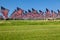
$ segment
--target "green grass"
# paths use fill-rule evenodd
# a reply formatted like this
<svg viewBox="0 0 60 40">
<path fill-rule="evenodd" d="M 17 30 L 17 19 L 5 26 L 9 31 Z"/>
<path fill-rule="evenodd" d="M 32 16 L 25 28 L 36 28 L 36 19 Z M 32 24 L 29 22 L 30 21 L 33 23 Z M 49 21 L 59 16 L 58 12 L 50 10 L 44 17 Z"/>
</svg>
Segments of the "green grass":
<svg viewBox="0 0 60 40">
<path fill-rule="evenodd" d="M 35 20 L 6 20 L 8 21 L 3 20 L 1 21 L 0 22 L 0 40 L 60 40 L 60 21 L 49 21 Z"/>
<path fill-rule="evenodd" d="M 7 20 L 3 20 L 0 22 L 0 26 L 14 26 L 27 25 L 60 25 L 60 21 L 52 21 L 54 20 L 49 21 L 43 20 L 45 21 L 41 20 L 9 20 L 5 21 Z"/>
</svg>

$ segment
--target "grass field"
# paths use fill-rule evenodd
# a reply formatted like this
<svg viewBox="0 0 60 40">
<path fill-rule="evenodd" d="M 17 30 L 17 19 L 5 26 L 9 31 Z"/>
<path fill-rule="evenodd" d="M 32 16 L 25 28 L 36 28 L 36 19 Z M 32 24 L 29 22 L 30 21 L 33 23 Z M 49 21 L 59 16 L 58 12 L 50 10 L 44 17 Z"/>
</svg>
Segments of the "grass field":
<svg viewBox="0 0 60 40">
<path fill-rule="evenodd" d="M 54 21 L 53 20 L 51 21 L 52 20 L 48 21 L 44 20 L 46 21 L 40 20 L 6 20 L 8 21 L 4 20 L 1 20 L 0 23 L 0 40 L 60 40 L 60 21 Z"/>
</svg>

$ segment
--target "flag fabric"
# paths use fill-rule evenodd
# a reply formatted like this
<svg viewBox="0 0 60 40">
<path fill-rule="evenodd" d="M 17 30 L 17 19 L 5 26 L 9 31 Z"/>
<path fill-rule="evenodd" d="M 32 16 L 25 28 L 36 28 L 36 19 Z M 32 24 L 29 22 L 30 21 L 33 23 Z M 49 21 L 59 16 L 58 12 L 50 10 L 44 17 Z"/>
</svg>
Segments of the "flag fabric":
<svg viewBox="0 0 60 40">
<path fill-rule="evenodd" d="M 25 11 L 25 14 L 27 14 L 27 11 Z"/>
<path fill-rule="evenodd" d="M 44 12 L 40 10 L 39 11 L 39 18 L 42 19 L 44 18 Z"/>
<path fill-rule="evenodd" d="M 51 17 L 54 19 L 57 17 L 57 13 L 55 11 L 51 10 L 51 15 L 52 13 Z"/>
<path fill-rule="evenodd" d="M 53 19 L 54 15 L 55 15 L 53 10 L 51 10 L 51 14 L 52 14 L 51 16 Z"/>
<path fill-rule="evenodd" d="M 46 8 L 45 16 L 46 18 L 50 18 L 51 16 L 49 9 Z"/>
<path fill-rule="evenodd" d="M 38 12 L 33 8 L 32 9 L 32 13 L 34 13 L 34 14 Z"/>
<path fill-rule="evenodd" d="M 17 7 L 17 15 L 21 15 L 23 12 L 23 10 L 21 8 Z"/>
<path fill-rule="evenodd" d="M 1 6 L 1 12 L 5 18 L 6 20 L 8 18 L 8 14 L 9 10 Z"/>
<path fill-rule="evenodd" d="M 40 15 L 43 15 L 43 12 L 40 10 L 39 9 Z"/>
<path fill-rule="evenodd" d="M 17 15 L 15 14 L 17 14 L 17 10 L 16 10 L 11 14 L 11 18 L 14 19 L 15 19 Z"/>
<path fill-rule="evenodd" d="M 18 7 L 17 8 L 12 14 L 12 17 L 10 17 L 14 19 L 18 19 L 22 18 L 22 14 L 24 13 L 22 9 Z"/>
<path fill-rule="evenodd" d="M 28 9 L 28 13 L 31 13 L 31 10 Z"/>
<path fill-rule="evenodd" d="M 58 8 L 57 12 L 58 10 L 58 16 L 60 16 L 60 10 Z"/>
<path fill-rule="evenodd" d="M 39 11 L 39 12 L 33 8 L 31 9 L 33 10 L 28 9 L 28 11 L 23 12 L 25 11 L 20 8 L 18 6 L 15 11 L 12 13 L 10 17 L 14 19 L 41 19 L 48 18 L 46 19 L 52 18 L 56 18 L 56 17 L 60 18 L 60 10 L 59 9 L 57 10 L 58 12 L 57 14 L 55 11 L 51 10 L 51 11 L 47 8 L 46 7 L 46 12 L 44 12 L 40 10 Z M 0 14 L 1 12 L 6 20 L 8 18 L 8 14 L 9 10 L 1 6 Z M 44 13 L 45 13 L 45 14 L 44 15 Z M 1 17 L 1 16 L 0 15 L 0 17 Z"/>
</svg>

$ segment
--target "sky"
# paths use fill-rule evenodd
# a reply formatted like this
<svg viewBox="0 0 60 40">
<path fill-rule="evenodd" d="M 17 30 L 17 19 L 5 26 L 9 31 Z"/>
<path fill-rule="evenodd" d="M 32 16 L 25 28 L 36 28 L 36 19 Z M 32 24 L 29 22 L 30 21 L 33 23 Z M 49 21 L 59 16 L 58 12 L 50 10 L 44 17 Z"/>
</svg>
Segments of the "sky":
<svg viewBox="0 0 60 40">
<path fill-rule="evenodd" d="M 9 16 L 16 8 L 17 7 L 19 7 L 27 11 L 28 9 L 32 10 L 30 9 L 33 8 L 37 10 L 40 10 L 45 11 L 46 7 L 47 8 L 50 10 L 58 11 L 56 10 L 59 9 L 60 9 L 60 0 L 0 0 L 0 8 L 2 6 L 10 10 L 9 12 Z"/>
</svg>

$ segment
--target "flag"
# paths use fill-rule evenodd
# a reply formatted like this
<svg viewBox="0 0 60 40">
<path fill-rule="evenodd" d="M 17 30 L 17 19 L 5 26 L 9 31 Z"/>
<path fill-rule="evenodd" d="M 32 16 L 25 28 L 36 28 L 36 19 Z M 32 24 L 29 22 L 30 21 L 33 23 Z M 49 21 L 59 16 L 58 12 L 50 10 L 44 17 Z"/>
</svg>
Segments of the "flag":
<svg viewBox="0 0 60 40">
<path fill-rule="evenodd" d="M 40 14 L 43 15 L 45 13 L 43 11 L 39 10 Z"/>
<path fill-rule="evenodd" d="M 26 14 L 29 12 L 25 11 L 22 13 L 26 15 Z"/>
<path fill-rule="evenodd" d="M 40 10 L 39 9 L 40 14 L 39 12 L 40 17 L 39 15 L 40 19 L 42 19 L 44 18 L 44 12 Z"/>
<path fill-rule="evenodd" d="M 20 19 L 22 17 L 22 13 L 24 13 L 23 10 L 21 8 L 17 7 L 17 9 L 12 14 L 11 18 L 13 18 L 13 19 L 18 19 L 19 18 Z M 19 17 L 20 17 L 20 18 Z"/>
<path fill-rule="evenodd" d="M 39 12 L 42 12 L 40 9 Z"/>
<path fill-rule="evenodd" d="M 51 13 L 53 13 L 53 10 L 51 10 Z"/>
<path fill-rule="evenodd" d="M 60 12 L 59 8 L 57 11 Z"/>
<path fill-rule="evenodd" d="M 21 8 L 17 7 L 17 15 L 21 15 L 23 12 L 23 10 Z"/>
<path fill-rule="evenodd" d="M 46 11 L 49 12 L 49 10 L 50 9 L 46 8 Z"/>
<path fill-rule="evenodd" d="M 51 11 L 52 15 L 51 16 L 54 20 L 57 16 L 56 12 L 52 10 Z"/>
<path fill-rule="evenodd" d="M 1 12 L 5 18 L 6 20 L 8 18 L 8 14 L 9 10 L 1 6 Z"/>
<path fill-rule="evenodd" d="M 57 12 L 58 10 L 58 14 L 60 17 L 60 10 L 58 8 Z"/>
<path fill-rule="evenodd" d="M 25 15 L 27 12 L 28 11 L 25 11 Z"/>
<path fill-rule="evenodd" d="M 44 12 L 43 13 L 40 9 L 39 11 L 42 16 Z"/>
<path fill-rule="evenodd" d="M 16 10 L 11 14 L 11 18 L 14 19 L 15 19 L 17 12 L 17 10 Z"/>
<path fill-rule="evenodd" d="M 45 16 L 46 18 L 50 18 L 51 16 L 49 9 L 46 8 Z"/>
<path fill-rule="evenodd" d="M 31 10 L 28 9 L 28 13 L 31 13 Z"/>
<path fill-rule="evenodd" d="M 32 7 L 32 11 L 35 11 L 34 7 L 33 9 Z"/>
<path fill-rule="evenodd" d="M 51 16 L 53 19 L 54 15 L 55 15 L 53 10 L 51 10 L 51 14 L 52 14 Z"/>
<path fill-rule="evenodd" d="M 37 14 L 35 13 L 39 13 L 33 8 L 32 9 L 32 13 Z"/>
</svg>

